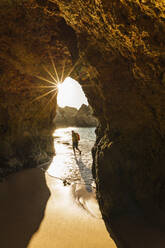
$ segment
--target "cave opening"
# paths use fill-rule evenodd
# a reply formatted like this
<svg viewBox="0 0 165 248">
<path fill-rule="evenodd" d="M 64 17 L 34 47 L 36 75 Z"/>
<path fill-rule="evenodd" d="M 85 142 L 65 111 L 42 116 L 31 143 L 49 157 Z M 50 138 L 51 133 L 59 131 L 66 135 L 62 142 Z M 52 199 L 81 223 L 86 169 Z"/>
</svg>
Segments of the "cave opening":
<svg viewBox="0 0 165 248">
<path fill-rule="evenodd" d="M 94 181 L 92 174 L 92 156 L 91 151 L 96 139 L 95 130 L 97 124 L 97 120 L 93 115 L 92 108 L 89 106 L 88 101 L 80 84 L 75 80 L 70 77 L 66 77 L 64 81 L 57 84 L 57 110 L 55 120 L 54 120 L 56 128 L 53 134 L 54 140 L 54 147 L 56 154 L 48 170 L 48 174 L 57 178 L 65 182 L 71 183 L 76 180 L 80 184 L 85 185 L 87 192 L 92 192 Z M 74 139 L 72 133 L 73 132 L 79 136 L 79 140 L 77 140 L 78 145 L 74 146 Z"/>
<path fill-rule="evenodd" d="M 70 77 L 67 77 L 63 82 L 58 84 L 58 88 L 57 103 L 59 107 L 63 107 L 62 108 L 67 106 L 72 107 L 79 109 L 80 108 L 82 104 L 84 104 L 88 105 L 88 101 L 84 93 L 82 88 L 78 82 Z"/>
<path fill-rule="evenodd" d="M 95 130 L 98 121 L 93 117 L 92 108 L 90 107 L 80 84 L 68 76 L 63 82 L 58 84 L 57 104 L 58 104 L 55 121 L 56 129 L 53 135 L 54 139 L 54 145 L 56 154 L 46 173 L 47 181 L 49 186 L 49 176 L 51 176 L 55 197 L 54 201 L 56 205 L 52 207 L 54 212 L 59 212 L 59 216 L 62 216 L 58 226 L 59 233 L 63 233 L 63 225 L 62 221 L 67 217 L 67 224 L 65 227 L 65 232 L 70 234 L 70 236 L 75 238 L 71 242 L 79 244 L 80 241 L 79 236 L 88 237 L 86 243 L 87 246 L 94 242 L 95 238 L 93 234 L 97 233 L 96 242 L 105 247 L 110 243 L 108 233 L 104 225 L 96 197 L 96 186 L 95 181 L 92 175 L 92 165 L 93 163 L 91 151 L 96 139 Z M 81 154 L 77 151 L 74 154 L 72 139 L 72 131 L 80 134 L 79 147 Z M 88 230 L 90 230 L 94 222 L 95 224 L 94 232 L 89 237 Z M 86 222 L 86 227 L 84 230 L 82 223 Z M 103 244 L 99 237 L 104 236 Z M 112 241 L 112 247 L 115 247 L 113 243 Z M 93 119 L 93 125 L 92 122 L 92 117 Z"/>
</svg>

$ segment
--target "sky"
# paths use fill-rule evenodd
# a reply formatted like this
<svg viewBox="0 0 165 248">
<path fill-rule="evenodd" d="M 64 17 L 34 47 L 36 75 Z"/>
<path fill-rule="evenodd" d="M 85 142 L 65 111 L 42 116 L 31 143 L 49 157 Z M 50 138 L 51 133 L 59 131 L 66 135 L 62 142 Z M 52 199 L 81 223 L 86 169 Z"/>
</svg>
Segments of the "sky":
<svg viewBox="0 0 165 248">
<path fill-rule="evenodd" d="M 63 107 L 68 106 L 73 107 L 78 109 L 80 108 L 82 104 L 84 104 L 88 105 L 88 102 L 82 89 L 82 88 L 78 82 L 73 79 L 69 77 L 68 77 L 64 80 L 65 81 L 58 86 L 58 91 L 57 102 L 60 107 Z"/>
</svg>

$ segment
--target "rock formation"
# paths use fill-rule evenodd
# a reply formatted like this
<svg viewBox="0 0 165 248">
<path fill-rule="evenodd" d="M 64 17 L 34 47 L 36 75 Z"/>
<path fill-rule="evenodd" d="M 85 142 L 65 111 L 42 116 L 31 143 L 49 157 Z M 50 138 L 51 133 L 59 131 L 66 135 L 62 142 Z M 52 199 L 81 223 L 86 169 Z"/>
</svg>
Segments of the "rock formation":
<svg viewBox="0 0 165 248">
<path fill-rule="evenodd" d="M 53 66 L 50 59 L 49 52 L 54 60 L 60 78 L 65 64 L 64 77 L 68 75 L 79 81 L 100 124 L 97 130 L 97 138 L 93 153 L 94 159 L 93 172 L 95 176 L 97 185 L 97 196 L 105 223 L 118 244 L 118 247 L 125 247 L 115 231 L 111 222 L 111 218 L 133 208 L 134 205 L 141 207 L 145 204 L 150 204 L 165 212 L 165 168 L 164 164 L 165 148 L 165 106 L 164 102 L 165 90 L 165 7 L 164 0 L 155 1 L 149 0 L 116 0 L 112 1 L 106 0 L 23 0 L 1 0 L 0 5 L 0 71 L 1 75 L 0 106 L 0 129 L 1 139 L 0 146 L 1 174 L 5 174 L 18 168 L 35 166 L 39 157 L 48 158 L 53 152 L 53 141 L 51 135 L 54 129 L 54 124 L 56 101 L 56 95 L 53 91 L 48 94 L 48 87 L 52 86 L 52 75 L 46 71 L 53 72 Z M 47 82 L 43 81 L 41 77 L 47 78 Z"/>
<path fill-rule="evenodd" d="M 56 114 L 54 121 L 55 124 L 57 128 L 60 127 L 65 127 L 74 126 L 75 124 L 74 116 L 76 115 L 77 111 L 77 109 L 72 107 L 67 106 L 63 108 L 57 107 Z"/>
<path fill-rule="evenodd" d="M 98 123 L 97 119 L 93 116 L 93 111 L 91 107 L 92 106 L 88 106 L 84 104 L 83 104 L 77 113 L 75 117 L 76 126 L 87 127 L 91 126 L 92 127 L 96 127 Z"/>
<path fill-rule="evenodd" d="M 84 104 L 82 104 L 82 105 L 78 111 L 76 108 L 75 108 L 67 106 L 63 108 L 57 107 L 56 114 L 54 121 L 56 128 L 59 127 L 69 127 L 73 126 L 80 127 L 96 127 L 97 125 L 97 119 L 93 116 L 93 112 L 91 107 Z"/>
</svg>

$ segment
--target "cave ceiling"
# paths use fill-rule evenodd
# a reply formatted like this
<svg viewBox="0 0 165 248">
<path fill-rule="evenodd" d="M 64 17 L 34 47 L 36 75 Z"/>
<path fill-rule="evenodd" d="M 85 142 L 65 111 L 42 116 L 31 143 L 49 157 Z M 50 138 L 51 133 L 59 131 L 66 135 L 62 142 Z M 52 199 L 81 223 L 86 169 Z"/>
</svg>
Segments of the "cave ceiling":
<svg viewBox="0 0 165 248">
<path fill-rule="evenodd" d="M 36 75 L 41 75 L 46 76 L 47 74 L 43 68 L 45 65 L 51 72 L 53 69 L 49 54 L 51 54 L 55 63 L 60 75 L 65 63 L 65 74 L 67 76 L 74 64 L 74 67 L 70 75 L 84 84 L 89 84 L 85 91 L 88 97 L 91 85 L 95 85 L 94 95 L 98 95 L 104 104 L 110 103 L 110 98 L 105 100 L 104 94 L 112 88 L 112 95 L 119 94 L 121 90 L 125 91 L 140 92 L 142 99 L 145 94 L 145 90 L 158 92 L 164 79 L 164 62 L 165 58 L 164 47 L 165 28 L 164 21 L 164 1 L 110 1 L 102 0 L 78 1 L 74 0 L 70 1 L 44 0 L 18 1 L 20 0 L 8 1 L 3 0 L 0 4 L 1 5 L 0 16 L 1 25 L 0 30 L 1 35 L 0 42 L 0 47 L 1 59 L 0 68 L 2 76 L 2 86 L 13 88 L 11 84 L 19 84 L 24 80 L 36 82 Z M 94 106 L 95 98 L 88 101 Z M 116 100 L 112 98 L 112 104 L 115 105 Z M 112 108 L 112 114 L 117 110 Z M 126 101 L 122 97 L 121 101 Z M 110 113 L 105 113 L 105 116 Z"/>
</svg>

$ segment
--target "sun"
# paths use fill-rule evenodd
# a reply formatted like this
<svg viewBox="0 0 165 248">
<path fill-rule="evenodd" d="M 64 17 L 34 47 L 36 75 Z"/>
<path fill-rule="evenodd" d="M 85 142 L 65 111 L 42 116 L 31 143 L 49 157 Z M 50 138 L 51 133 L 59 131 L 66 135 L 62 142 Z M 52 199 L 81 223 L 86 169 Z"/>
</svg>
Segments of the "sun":
<svg viewBox="0 0 165 248">
<path fill-rule="evenodd" d="M 37 75 L 36 74 L 36 78 L 40 79 L 42 81 L 41 85 L 31 87 L 38 89 L 42 89 L 42 94 L 41 94 L 33 99 L 30 103 L 41 100 L 42 98 L 47 97 L 48 99 L 47 103 L 42 111 L 46 111 L 46 110 L 49 105 L 53 105 L 57 97 L 57 104 L 61 107 L 69 106 L 72 107 L 79 109 L 80 108 L 82 104 L 84 104 L 88 105 L 88 102 L 82 89 L 82 88 L 78 82 L 70 77 L 69 76 L 75 68 L 80 61 L 81 57 L 77 60 L 77 61 L 72 67 L 69 72 L 65 73 L 65 60 L 60 74 L 58 74 L 55 63 L 52 56 L 50 52 L 49 53 L 50 61 L 51 61 L 54 72 L 52 72 L 44 65 L 42 66 L 44 70 L 48 73 L 49 78 L 45 78 L 41 76 Z"/>
<path fill-rule="evenodd" d="M 67 77 L 64 81 L 63 83 L 58 83 L 58 88 L 57 103 L 60 107 L 71 106 L 69 107 L 74 107 L 78 109 L 79 109 L 82 104 L 84 104 L 88 105 L 87 98 L 86 98 L 81 86 L 80 85 L 78 82 L 69 77 Z"/>
</svg>

